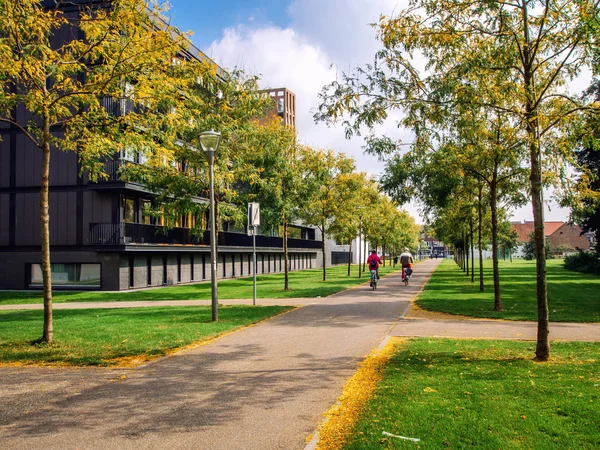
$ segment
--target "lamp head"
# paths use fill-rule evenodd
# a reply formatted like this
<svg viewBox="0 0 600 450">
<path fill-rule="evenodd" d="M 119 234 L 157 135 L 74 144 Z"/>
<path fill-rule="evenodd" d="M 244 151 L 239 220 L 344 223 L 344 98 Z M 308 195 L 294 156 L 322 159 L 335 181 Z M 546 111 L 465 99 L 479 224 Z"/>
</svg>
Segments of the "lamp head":
<svg viewBox="0 0 600 450">
<path fill-rule="evenodd" d="M 221 134 L 212 130 L 211 131 L 207 131 L 199 133 L 199 139 L 201 148 L 205 155 L 210 165 L 214 164 L 214 157 L 218 149 L 220 142 L 221 138 Z"/>
</svg>

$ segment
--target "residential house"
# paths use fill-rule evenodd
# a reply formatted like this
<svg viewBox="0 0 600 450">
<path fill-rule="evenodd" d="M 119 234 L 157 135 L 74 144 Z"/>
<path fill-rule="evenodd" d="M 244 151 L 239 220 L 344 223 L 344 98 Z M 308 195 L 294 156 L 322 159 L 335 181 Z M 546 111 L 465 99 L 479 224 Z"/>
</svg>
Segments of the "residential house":
<svg viewBox="0 0 600 450">
<path fill-rule="evenodd" d="M 571 253 L 581 249 L 584 250 L 592 250 L 594 243 L 594 237 L 592 233 L 584 233 L 578 225 L 568 223 L 561 221 L 548 221 L 544 223 L 544 229 L 545 235 L 552 248 L 557 249 L 561 248 L 567 253 Z M 523 244 L 530 241 L 534 230 L 534 221 L 524 221 L 522 222 L 512 222 L 512 227 L 518 232 L 518 237 L 519 245 L 513 254 L 516 257 L 523 257 Z"/>
</svg>

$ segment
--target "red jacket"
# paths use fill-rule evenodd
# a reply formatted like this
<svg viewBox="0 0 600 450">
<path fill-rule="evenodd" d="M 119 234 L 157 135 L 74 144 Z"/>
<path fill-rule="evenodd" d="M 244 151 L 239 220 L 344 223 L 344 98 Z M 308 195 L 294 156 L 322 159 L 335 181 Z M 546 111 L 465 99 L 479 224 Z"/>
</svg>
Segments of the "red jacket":
<svg viewBox="0 0 600 450">
<path fill-rule="evenodd" d="M 371 261 L 375 261 L 376 265 L 375 269 L 378 269 L 380 264 L 382 264 L 382 262 L 378 255 L 374 253 L 373 253 L 368 257 L 367 262 L 370 270 L 371 268 Z"/>
</svg>

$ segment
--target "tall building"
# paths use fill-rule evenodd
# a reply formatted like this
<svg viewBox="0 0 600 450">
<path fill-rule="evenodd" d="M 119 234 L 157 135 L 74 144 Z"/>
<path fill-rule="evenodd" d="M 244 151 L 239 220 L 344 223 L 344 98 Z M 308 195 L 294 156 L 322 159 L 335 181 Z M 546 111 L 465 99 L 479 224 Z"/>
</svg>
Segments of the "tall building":
<svg viewBox="0 0 600 450">
<path fill-rule="evenodd" d="M 261 91 L 269 95 L 274 101 L 274 106 L 272 110 L 267 113 L 267 117 L 279 116 L 281 119 L 283 124 L 296 128 L 296 95 L 286 88 L 278 88 L 274 89 L 269 89 Z"/>
<path fill-rule="evenodd" d="M 152 202 L 156 195 L 144 185 L 122 179 L 119 170 L 125 164 L 144 164 L 144 159 L 115 148 L 114 157 L 105 163 L 105 172 L 109 178 L 93 183 L 81 172 L 77 154 L 53 148 L 51 154 L 50 179 L 50 235 L 53 288 L 120 290 L 202 281 L 210 278 L 210 234 L 207 230 L 199 236 L 193 236 L 189 218 L 182 216 L 178 226 L 166 231 L 159 220 L 144 214 L 146 204 Z M 15 125 L 1 123 L 0 128 L 0 289 L 34 289 L 42 287 L 39 203 L 42 159 L 41 151 L 30 142 Z M 252 239 L 245 230 L 236 228 L 231 223 L 221 223 L 218 234 L 218 277 L 225 278 L 251 275 Z M 290 270 L 317 267 L 321 241 L 314 228 L 293 225 L 289 242 Z M 256 239 L 257 251 L 257 273 L 283 272 L 283 239 L 276 236 L 259 235 Z M 285 90 L 282 96 L 275 94 L 276 99 L 283 98 L 282 117 L 295 125 L 295 99 L 289 91 Z M 114 115 L 126 114 L 131 105 L 119 99 L 103 98 L 104 107 Z M 78 4 L 90 4 L 92 0 L 75 0 L 63 3 L 61 7 L 69 8 L 71 17 L 77 16 Z M 15 111 L 16 122 L 24 124 L 28 113 L 23 105 Z M 184 57 L 203 59 L 208 58 L 192 45 Z M 66 27 L 62 31 L 64 40 L 76 34 Z"/>
</svg>

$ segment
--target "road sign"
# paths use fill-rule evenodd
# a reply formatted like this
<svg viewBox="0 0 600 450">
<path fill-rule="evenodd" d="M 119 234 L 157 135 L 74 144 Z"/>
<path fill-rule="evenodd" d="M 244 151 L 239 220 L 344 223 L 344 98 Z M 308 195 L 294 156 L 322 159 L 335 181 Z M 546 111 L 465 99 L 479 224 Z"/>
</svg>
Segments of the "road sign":
<svg viewBox="0 0 600 450">
<path fill-rule="evenodd" d="M 256 233 L 256 229 L 260 224 L 260 207 L 259 203 L 253 202 L 248 204 L 248 230 L 247 230 L 249 237 Z"/>
</svg>

